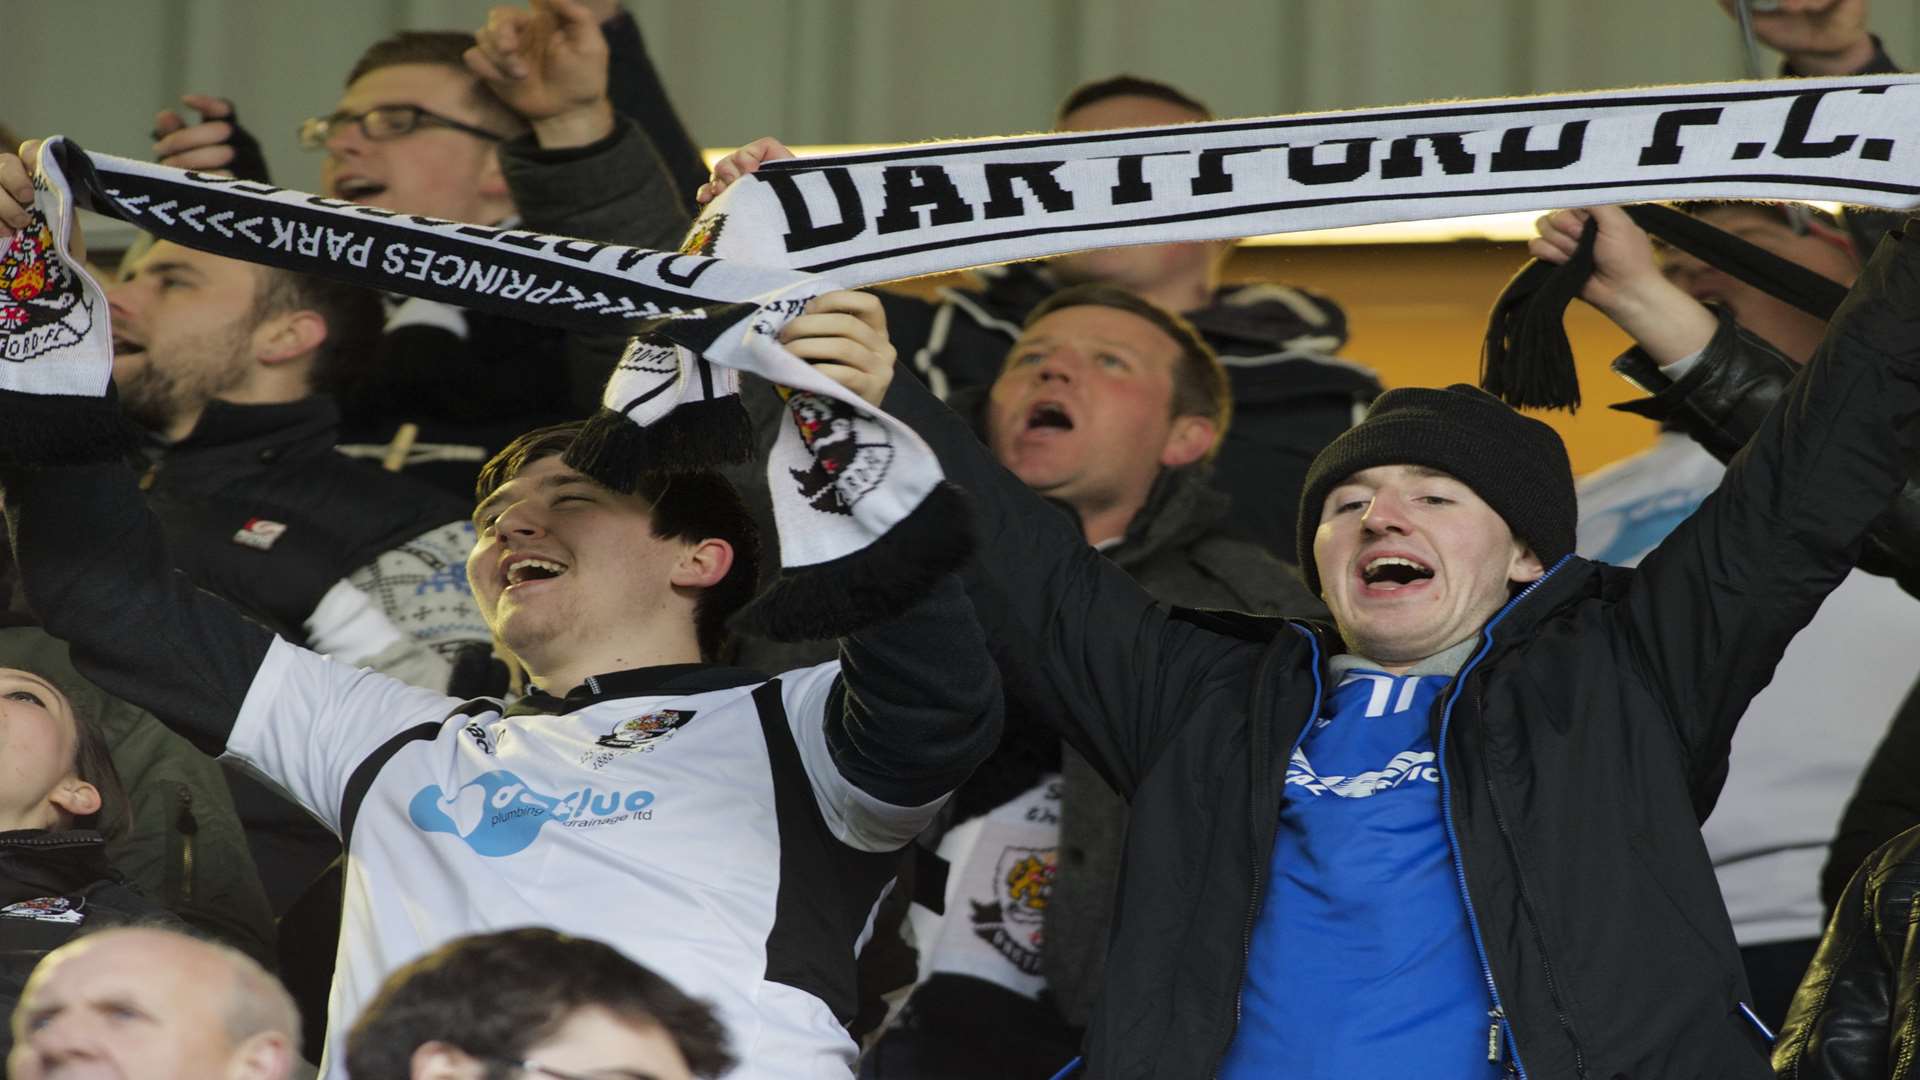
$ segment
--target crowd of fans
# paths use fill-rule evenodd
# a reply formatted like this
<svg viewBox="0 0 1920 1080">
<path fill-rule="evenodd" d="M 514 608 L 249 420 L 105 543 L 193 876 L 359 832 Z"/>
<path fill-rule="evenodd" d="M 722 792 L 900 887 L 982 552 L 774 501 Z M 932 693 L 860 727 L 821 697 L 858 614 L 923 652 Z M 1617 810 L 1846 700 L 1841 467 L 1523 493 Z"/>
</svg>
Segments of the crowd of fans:
<svg viewBox="0 0 1920 1080">
<path fill-rule="evenodd" d="M 1579 294 L 1636 342 L 1614 366 L 1648 393 L 1625 407 L 1661 426 L 1655 447 L 1575 482 L 1558 435 L 1473 387 L 1391 389 L 1341 356 L 1347 317 L 1309 284 L 1223 284 L 1224 242 L 1120 247 L 989 269 L 929 300 L 886 291 L 826 294 L 781 333 L 797 355 L 917 429 L 971 500 L 980 551 L 889 620 L 836 640 L 792 644 L 737 632 L 734 617 L 779 566 L 764 476 L 753 468 L 649 475 L 629 494 L 602 488 L 563 459 L 626 343 L 144 241 L 108 269 L 116 398 L 141 443 L 125 463 L 5 467 L 0 600 L 0 939 L 12 1076 L 468 1078 L 1251 1076 L 1811 1076 L 1905 1077 L 1920 1049 L 1920 831 L 1920 494 L 1920 257 L 1896 220 L 1773 204 L 1687 203 L 1685 212 L 1856 291 L 1832 328 L 1717 267 L 1663 247 L 1614 206 L 1544 216 L 1531 254 L 1564 264 L 1590 233 L 1594 271 Z M 703 203 L 787 148 L 763 138 L 707 169 L 660 85 L 633 17 L 611 0 L 535 0 L 470 32 L 410 31 L 370 45 L 303 137 L 329 197 L 405 214 L 672 250 Z M 1894 72 L 1858 0 L 1791 0 L 1749 17 L 1795 76 Z M 269 179 L 234 101 L 193 93 L 155 118 L 153 157 L 164 165 Z M 1052 120 L 1063 131 L 1211 120 L 1205 105 L 1168 84 L 1121 75 L 1075 89 Z M 0 155 L 0 249 L 24 226 L 36 143 Z M 787 414 L 775 387 L 749 380 L 742 393 L 765 449 Z"/>
</svg>

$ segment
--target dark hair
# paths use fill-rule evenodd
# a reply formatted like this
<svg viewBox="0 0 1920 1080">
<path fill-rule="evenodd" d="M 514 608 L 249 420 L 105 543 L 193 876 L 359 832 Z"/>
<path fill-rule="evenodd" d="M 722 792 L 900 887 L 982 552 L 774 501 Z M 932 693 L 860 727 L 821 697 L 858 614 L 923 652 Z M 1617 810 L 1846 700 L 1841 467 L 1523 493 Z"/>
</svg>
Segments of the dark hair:
<svg viewBox="0 0 1920 1080">
<path fill-rule="evenodd" d="M 731 638 L 727 622 L 752 598 L 757 586 L 760 549 L 757 525 L 733 483 L 715 471 L 645 472 L 638 478 L 635 490 L 649 504 L 652 536 L 693 542 L 713 538 L 725 540 L 733 549 L 733 564 L 722 580 L 704 589 L 695 605 L 696 635 L 703 660 L 720 660 Z M 489 460 L 477 476 L 475 492 L 476 504 L 513 479 L 532 462 L 565 453 L 585 424 L 577 421 L 539 428 L 518 437 Z"/>
<path fill-rule="evenodd" d="M 1115 286 L 1097 283 L 1085 283 L 1058 290 L 1032 310 L 1023 324 L 1023 331 L 1055 311 L 1081 306 L 1103 306 L 1131 313 L 1153 324 L 1179 347 L 1173 374 L 1172 417 L 1201 416 L 1214 422 L 1217 433 L 1214 450 L 1220 446 L 1231 422 L 1232 398 L 1228 377 L 1216 354 L 1187 319 Z"/>
<path fill-rule="evenodd" d="M 478 108 L 503 122 L 508 128 L 504 135 L 526 130 L 526 121 L 501 99 L 466 66 L 464 53 L 478 43 L 472 33 L 453 31 L 401 31 L 370 46 L 361 54 L 348 74 L 344 85 L 348 86 L 372 71 L 405 64 L 431 64 L 454 69 L 469 80 L 469 100 Z"/>
<path fill-rule="evenodd" d="M 79 708 L 69 696 L 68 703 L 74 717 L 76 735 L 75 776 L 97 788 L 100 798 L 100 808 L 92 814 L 75 817 L 74 828 L 95 830 L 111 841 L 119 840 L 130 828 L 130 799 L 113 761 L 106 734 L 89 713 Z"/>
<path fill-rule="evenodd" d="M 1085 83 L 1071 91 L 1057 110 L 1056 121 L 1063 121 L 1071 113 L 1104 100 L 1117 97 L 1146 97 L 1182 107 L 1199 114 L 1204 119 L 1213 119 L 1213 113 L 1207 106 L 1176 88 L 1164 82 L 1123 74 Z"/>
<path fill-rule="evenodd" d="M 251 317 L 254 324 L 281 313 L 305 310 L 315 312 L 326 324 L 326 337 L 315 356 L 309 383 L 314 391 L 339 392 L 371 364 L 384 326 L 385 312 L 379 296 L 371 290 L 328 278 L 262 266 L 256 267 L 257 281 Z"/>
<path fill-rule="evenodd" d="M 709 1006 L 686 995 L 669 981 L 602 942 L 565 935 L 551 929 L 530 927 L 469 936 L 452 941 L 389 975 L 347 1035 L 347 1070 L 357 1080 L 408 1080 L 413 1052 L 428 1042 L 445 1042 L 475 1057 L 518 1060 L 582 1008 L 600 1007 L 632 1022 L 661 1027 L 673 1041 L 695 1077 L 715 1078 L 734 1065 L 722 1026 Z"/>
<path fill-rule="evenodd" d="M 1836 231 L 1844 227 L 1833 215 L 1818 207 L 1802 203 L 1791 204 L 1777 201 L 1700 200 L 1673 201 L 1670 205 L 1675 209 L 1692 216 L 1698 217 L 1708 213 L 1724 211 L 1741 211 L 1755 214 L 1798 232 L 1803 231 L 1795 218 L 1796 212 L 1804 212 L 1806 218 Z M 1799 208 L 1791 211 L 1790 206 Z"/>
</svg>

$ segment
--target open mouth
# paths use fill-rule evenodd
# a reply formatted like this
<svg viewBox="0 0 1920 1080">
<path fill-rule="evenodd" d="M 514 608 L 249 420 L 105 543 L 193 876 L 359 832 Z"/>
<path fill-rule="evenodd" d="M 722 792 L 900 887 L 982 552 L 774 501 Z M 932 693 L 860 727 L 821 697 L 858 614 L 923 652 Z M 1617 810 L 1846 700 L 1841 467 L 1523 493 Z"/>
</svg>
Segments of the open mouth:
<svg viewBox="0 0 1920 1080">
<path fill-rule="evenodd" d="M 556 578 L 567 572 L 568 568 L 565 564 L 543 558 L 529 557 L 514 561 L 506 567 L 506 576 L 508 588 L 531 582 L 549 580 Z"/>
<path fill-rule="evenodd" d="M 335 196 L 344 200 L 358 202 L 376 197 L 384 192 L 387 188 L 385 184 L 365 178 L 351 177 L 336 179 L 333 185 Z"/>
<path fill-rule="evenodd" d="M 142 343 L 137 342 L 115 335 L 112 340 L 112 347 L 115 355 L 132 355 L 141 354 L 146 351 L 146 346 Z"/>
<path fill-rule="evenodd" d="M 1029 411 L 1026 421 L 1025 430 L 1030 432 L 1037 430 L 1057 430 L 1070 431 L 1074 429 L 1073 420 L 1063 406 L 1055 402 L 1037 402 Z"/>
<path fill-rule="evenodd" d="M 1384 591 L 1392 591 L 1434 578 L 1434 571 L 1424 564 L 1409 558 L 1398 556 L 1383 556 L 1372 559 L 1361 567 L 1361 578 L 1369 588 Z"/>
</svg>

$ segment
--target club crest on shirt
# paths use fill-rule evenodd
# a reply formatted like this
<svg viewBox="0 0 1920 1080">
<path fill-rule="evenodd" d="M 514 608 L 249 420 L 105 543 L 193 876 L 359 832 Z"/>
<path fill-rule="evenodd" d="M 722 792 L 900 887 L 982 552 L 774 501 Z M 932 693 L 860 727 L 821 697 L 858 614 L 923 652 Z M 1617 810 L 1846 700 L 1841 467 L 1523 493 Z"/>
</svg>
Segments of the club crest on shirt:
<svg viewBox="0 0 1920 1080">
<path fill-rule="evenodd" d="M 786 404 L 804 445 L 812 459 L 808 469 L 789 469 L 801 496 L 817 511 L 847 515 L 855 504 L 884 481 L 896 452 L 887 429 L 844 402 L 818 394 L 793 392 Z"/>
<path fill-rule="evenodd" d="M 633 749 L 668 736 L 694 718 L 695 710 L 664 709 L 643 714 L 616 724 L 612 731 L 596 740 L 599 746 L 620 749 Z"/>
<path fill-rule="evenodd" d="M 55 896 L 22 901 L 0 908 L 0 918 L 7 918 L 77 925 L 85 920 L 84 901 L 62 896 Z"/>
<path fill-rule="evenodd" d="M 59 258 L 52 231 L 42 211 L 30 207 L 30 222 L 0 253 L 0 359 L 23 363 L 53 350 L 78 344 L 92 328 L 94 313 L 87 291 L 71 267 Z M 36 176 L 35 187 L 43 186 Z"/>
<path fill-rule="evenodd" d="M 1044 935 L 1043 922 L 1056 868 L 1057 848 L 1006 847 L 997 862 L 994 879 L 997 895 L 992 902 L 972 901 L 972 932 L 1023 973 L 1037 976 L 1041 970 Z"/>
</svg>

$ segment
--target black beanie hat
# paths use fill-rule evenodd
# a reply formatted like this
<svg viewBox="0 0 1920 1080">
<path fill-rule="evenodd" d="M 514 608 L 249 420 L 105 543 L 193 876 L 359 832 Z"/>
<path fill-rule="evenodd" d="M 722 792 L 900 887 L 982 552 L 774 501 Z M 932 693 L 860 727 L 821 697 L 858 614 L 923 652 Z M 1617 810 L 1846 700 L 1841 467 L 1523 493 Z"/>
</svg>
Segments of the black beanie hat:
<svg viewBox="0 0 1920 1080">
<path fill-rule="evenodd" d="M 1298 529 L 1299 565 L 1309 587 L 1318 596 L 1321 586 L 1312 548 L 1325 500 L 1333 489 L 1359 471 L 1385 465 L 1418 465 L 1442 471 L 1464 483 L 1502 517 L 1514 534 L 1548 567 L 1575 548 L 1577 505 L 1569 460 L 1561 437 L 1547 424 L 1521 414 L 1488 393 L 1470 385 L 1455 384 L 1446 388 L 1403 388 L 1385 392 L 1374 402 L 1365 419 L 1324 448 L 1310 466 L 1299 510 Z"/>
</svg>

